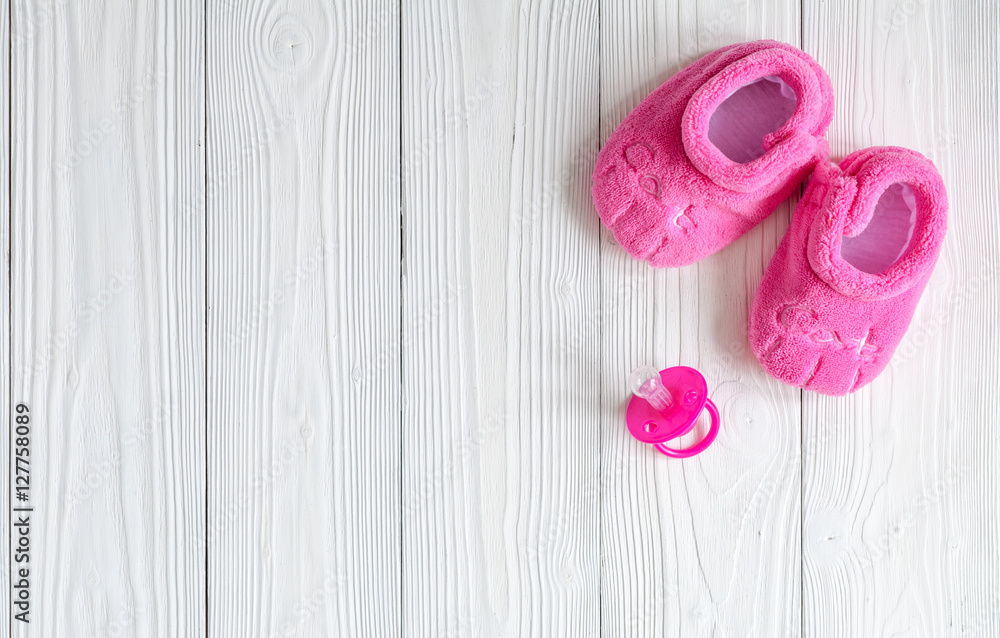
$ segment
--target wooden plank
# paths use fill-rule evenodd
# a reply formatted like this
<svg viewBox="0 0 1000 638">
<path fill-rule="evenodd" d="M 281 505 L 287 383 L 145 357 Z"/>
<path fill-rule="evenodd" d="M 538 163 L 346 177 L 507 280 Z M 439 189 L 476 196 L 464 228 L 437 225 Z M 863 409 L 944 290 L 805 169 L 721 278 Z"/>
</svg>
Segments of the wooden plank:
<svg viewBox="0 0 1000 638">
<path fill-rule="evenodd" d="M 7 436 L 0 436 L 0 464 L 5 470 L 5 476 L 12 477 L 11 446 L 10 428 L 15 427 L 11 399 L 11 381 L 12 375 L 11 356 L 10 289 L 10 130 L 10 23 L 9 2 L 0 6 L 0 242 L 3 252 L 0 262 L 0 369 L 6 370 L 7 374 L 0 386 L 0 409 L 4 410 L 2 421 L 7 427 Z M 10 583 L 12 546 L 8 546 L 8 551 L 0 552 L 0 563 L 3 575 L 0 579 L 0 609 L 11 610 L 11 592 Z M 0 490 L 0 538 L 10 539 L 10 519 L 6 514 L 10 507 L 10 490 L 8 481 Z M 9 623 L 0 621 L 0 638 L 9 638 L 11 628 Z"/>
<path fill-rule="evenodd" d="M 159 4 L 30 2 L 12 2 L 12 187 L 12 401 L 28 404 L 31 415 L 31 623 L 13 622 L 15 636 L 124 635 L 160 636 L 205 635 L 204 513 L 205 509 L 204 220 L 180 215 L 181 203 L 196 197 L 203 182 L 203 10 L 198 3 L 185 1 Z"/>
<path fill-rule="evenodd" d="M 604 635 L 797 635 L 799 628 L 799 527 L 800 467 L 799 392 L 770 379 L 756 361 L 746 340 L 748 310 L 761 276 L 786 227 L 794 200 L 728 248 L 689 267 L 658 271 L 628 256 L 605 229 L 601 260 L 602 463 L 599 488 L 601 503 L 601 622 Z M 771 0 L 761 3 L 726 0 L 701 0 L 697 3 L 659 2 L 623 3 L 608 1 L 601 4 L 601 135 L 605 141 L 626 115 L 653 89 L 696 58 L 726 44 L 768 37 L 798 44 L 800 3 L 790 0 Z M 723 419 L 719 437 L 709 451 L 685 461 L 671 460 L 631 438 L 624 424 L 628 373 L 644 363 L 660 367 L 688 365 L 702 370 Z"/>
<path fill-rule="evenodd" d="M 399 634 L 400 594 L 400 348 L 400 249 L 398 3 L 302 0 L 278 4 L 262 1 L 208 4 L 208 180 L 207 185 L 209 326 L 209 633 L 214 636 L 382 636 Z"/>
<path fill-rule="evenodd" d="M 944 0 L 834 3 L 806 0 L 803 44 L 829 71 L 838 92 L 837 113 L 830 137 L 835 158 L 870 145 L 892 144 L 912 148 L 932 157 L 944 177 L 950 200 L 949 232 L 943 252 L 910 328 L 887 371 L 868 387 L 846 399 L 829 399 L 807 393 L 804 408 L 806 449 L 816 451 L 804 466 L 804 547 L 803 618 L 806 636 L 881 635 L 983 636 L 1000 634 L 1000 478 L 996 471 L 1000 454 L 1000 398 L 998 394 L 1000 239 L 997 144 L 1000 88 L 996 73 L 1000 16 L 991 2 L 968 3 L 959 8 Z"/>
<path fill-rule="evenodd" d="M 404 351 L 403 502 L 404 635 L 557 635 L 592 636 L 598 634 L 598 445 L 599 370 L 598 347 L 598 226 L 589 204 L 589 178 L 597 148 L 597 2 L 457 2 L 405 4 L 403 12 Z"/>
</svg>

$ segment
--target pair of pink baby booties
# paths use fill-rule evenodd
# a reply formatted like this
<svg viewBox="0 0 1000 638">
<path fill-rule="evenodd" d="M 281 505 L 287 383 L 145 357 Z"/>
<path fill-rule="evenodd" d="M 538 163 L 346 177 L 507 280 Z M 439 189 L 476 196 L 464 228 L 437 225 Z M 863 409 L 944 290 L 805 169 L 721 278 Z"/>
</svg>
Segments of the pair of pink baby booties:
<svg viewBox="0 0 1000 638">
<path fill-rule="evenodd" d="M 946 229 L 947 202 L 944 184 L 933 164 L 917 152 L 895 147 L 875 147 L 855 152 L 836 165 L 831 163 L 825 135 L 833 116 L 833 89 L 828 75 L 809 55 L 782 42 L 760 41 L 724 47 L 689 65 L 649 95 L 621 124 L 598 155 L 592 194 L 600 217 L 625 251 L 658 267 L 682 267 L 718 251 L 758 224 L 809 177 L 809 182 L 788 229 L 764 275 L 751 309 L 748 336 L 753 351 L 769 374 L 789 384 L 830 395 L 845 395 L 869 383 L 885 368 L 907 329 L 940 250 Z"/>
</svg>

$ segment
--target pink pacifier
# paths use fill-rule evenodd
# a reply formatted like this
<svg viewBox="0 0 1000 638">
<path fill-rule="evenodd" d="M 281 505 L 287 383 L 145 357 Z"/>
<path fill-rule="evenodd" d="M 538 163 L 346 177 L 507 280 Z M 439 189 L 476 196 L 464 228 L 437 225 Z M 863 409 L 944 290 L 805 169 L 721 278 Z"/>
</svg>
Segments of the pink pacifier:
<svg viewBox="0 0 1000 638">
<path fill-rule="evenodd" d="M 721 417 L 715 405 L 707 396 L 707 381 L 696 369 L 683 366 L 673 367 L 657 372 L 654 367 L 642 366 L 634 370 L 630 376 L 630 386 L 634 395 L 627 406 L 626 420 L 630 433 L 641 442 L 654 445 L 661 453 L 674 458 L 684 458 L 696 455 L 708 448 L 717 436 Z M 704 408 L 708 409 L 712 419 L 708 433 L 701 441 L 690 447 L 683 449 L 669 448 L 664 442 L 683 436 L 691 431 Z"/>
</svg>

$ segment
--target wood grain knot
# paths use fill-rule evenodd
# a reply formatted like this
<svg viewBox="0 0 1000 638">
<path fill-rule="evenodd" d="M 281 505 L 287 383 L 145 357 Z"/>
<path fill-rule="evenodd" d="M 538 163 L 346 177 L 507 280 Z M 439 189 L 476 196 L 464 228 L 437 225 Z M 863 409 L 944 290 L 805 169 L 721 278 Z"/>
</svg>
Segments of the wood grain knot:
<svg viewBox="0 0 1000 638">
<path fill-rule="evenodd" d="M 314 49 L 312 35 L 306 26 L 298 19 L 290 16 L 284 16 L 273 25 L 267 38 L 269 59 L 269 63 L 275 68 L 286 71 L 298 71 L 304 69 L 312 59 Z"/>
</svg>

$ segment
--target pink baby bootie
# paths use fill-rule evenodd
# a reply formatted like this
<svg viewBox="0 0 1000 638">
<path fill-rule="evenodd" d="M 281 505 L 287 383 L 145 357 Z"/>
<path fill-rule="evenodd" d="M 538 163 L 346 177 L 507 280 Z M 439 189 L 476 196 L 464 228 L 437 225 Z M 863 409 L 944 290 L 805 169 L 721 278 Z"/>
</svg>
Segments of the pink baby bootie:
<svg viewBox="0 0 1000 638">
<path fill-rule="evenodd" d="M 622 247 L 635 257 L 648 260 L 655 267 L 687 265 L 723 248 L 768 216 L 800 183 L 821 158 L 825 160 L 829 149 L 823 137 L 833 117 L 833 92 L 829 77 L 811 57 L 790 45 L 764 40 L 721 48 L 686 67 L 649 95 L 618 127 L 599 154 L 593 176 L 593 198 L 600 217 Z"/>
<path fill-rule="evenodd" d="M 857 152 L 844 159 L 838 167 L 824 160 L 818 166 L 755 296 L 750 318 L 749 339 L 756 356 L 771 375 L 787 383 L 829 395 L 845 395 L 869 383 L 885 368 L 906 330 L 938 256 L 946 230 L 947 202 L 944 184 L 934 165 L 917 152 L 895 147 L 876 147 Z"/>
</svg>

